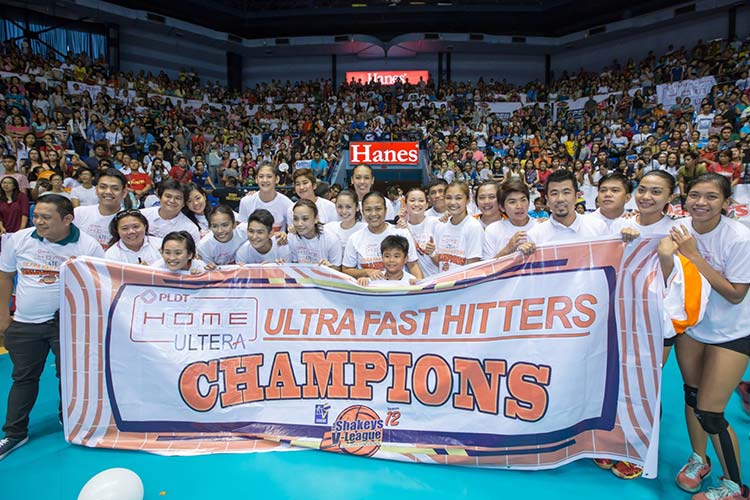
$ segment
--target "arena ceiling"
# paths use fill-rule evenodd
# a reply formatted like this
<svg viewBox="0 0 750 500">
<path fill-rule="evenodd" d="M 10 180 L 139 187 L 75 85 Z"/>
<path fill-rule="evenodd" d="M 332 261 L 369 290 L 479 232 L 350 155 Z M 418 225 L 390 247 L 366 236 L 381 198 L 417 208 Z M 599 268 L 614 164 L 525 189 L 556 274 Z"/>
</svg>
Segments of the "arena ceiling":
<svg viewBox="0 0 750 500">
<path fill-rule="evenodd" d="M 116 4 L 182 20 L 249 39 L 323 35 L 356 34 L 374 35 L 385 42 L 402 33 L 429 32 L 480 33 L 499 35 L 547 36 L 560 36 L 632 17 L 670 6 L 684 5 L 686 1 L 648 0 L 614 1 L 604 0 L 348 0 L 159 0 L 107 0 Z"/>
</svg>

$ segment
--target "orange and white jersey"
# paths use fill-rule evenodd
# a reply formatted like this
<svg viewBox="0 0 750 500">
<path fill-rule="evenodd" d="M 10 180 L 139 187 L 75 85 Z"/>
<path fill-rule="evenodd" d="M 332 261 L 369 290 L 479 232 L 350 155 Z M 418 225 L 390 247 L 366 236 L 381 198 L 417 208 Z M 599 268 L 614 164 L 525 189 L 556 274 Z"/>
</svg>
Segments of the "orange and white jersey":
<svg viewBox="0 0 750 500">
<path fill-rule="evenodd" d="M 671 322 L 673 328 L 665 328 L 665 337 L 669 338 L 677 334 L 684 333 L 687 328 L 695 326 L 703 319 L 711 290 L 708 280 L 702 275 L 691 261 L 681 255 L 675 255 L 673 271 L 667 279 L 664 291 L 664 306 L 665 312 Z M 668 336 L 669 330 L 673 330 L 673 334 Z"/>
</svg>

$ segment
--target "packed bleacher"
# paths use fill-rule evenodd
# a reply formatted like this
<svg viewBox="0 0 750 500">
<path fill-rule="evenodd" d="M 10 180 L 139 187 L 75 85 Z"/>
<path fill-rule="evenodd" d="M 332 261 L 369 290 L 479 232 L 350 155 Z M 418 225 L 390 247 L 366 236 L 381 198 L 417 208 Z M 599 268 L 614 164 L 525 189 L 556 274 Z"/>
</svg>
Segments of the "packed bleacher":
<svg viewBox="0 0 750 500">
<path fill-rule="evenodd" d="M 85 54 L 45 58 L 13 43 L 4 43 L 0 66 L 4 72 L 0 85 L 4 126 L 0 144 L 3 154 L 16 156 L 18 171 L 35 184 L 40 168 L 58 168 L 65 178 L 66 192 L 76 184 L 74 173 L 79 166 L 98 163 L 95 145 L 103 144 L 105 163 L 128 173 L 132 170 L 150 175 L 153 187 L 163 174 L 152 170 L 152 159 L 160 155 L 166 172 L 184 155 L 191 174 L 202 168 L 196 179 L 211 190 L 230 181 L 239 186 L 254 186 L 257 165 L 269 161 L 280 168 L 282 186 L 297 166 L 311 166 L 319 179 L 327 179 L 349 141 L 419 139 L 430 148 L 432 175 L 448 180 L 464 180 L 472 184 L 491 179 L 502 180 L 520 173 L 530 187 L 538 190 L 547 174 L 560 166 L 574 170 L 582 185 L 595 184 L 605 150 L 608 170 L 620 169 L 633 181 L 650 168 L 663 168 L 667 160 L 661 153 L 677 152 L 677 165 L 684 166 L 687 151 L 698 150 L 706 168 L 718 162 L 717 151 L 729 149 L 731 165 L 743 170 L 748 128 L 748 41 L 714 41 L 673 49 L 659 56 L 651 53 L 642 61 L 615 62 L 598 72 L 565 72 L 548 86 L 535 81 L 521 86 L 495 81 L 383 86 L 342 84 L 334 89 L 331 82 L 270 82 L 239 92 L 208 82 L 202 85 L 194 71 L 182 71 L 175 80 L 161 74 L 110 73 L 104 60 L 92 60 Z M 657 85 L 710 76 L 717 81 L 702 103 L 679 100 L 665 109 L 656 95 Z M 518 103 L 520 107 L 493 113 L 494 103 Z M 741 171 L 738 182 L 746 182 L 747 172 Z M 584 101 L 577 111 L 568 105 Z"/>
</svg>

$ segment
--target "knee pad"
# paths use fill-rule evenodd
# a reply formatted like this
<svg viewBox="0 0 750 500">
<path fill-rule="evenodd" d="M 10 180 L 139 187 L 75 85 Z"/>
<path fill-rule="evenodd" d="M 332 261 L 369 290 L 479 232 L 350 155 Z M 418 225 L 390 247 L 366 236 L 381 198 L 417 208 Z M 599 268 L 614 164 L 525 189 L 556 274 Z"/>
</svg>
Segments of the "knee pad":
<svg viewBox="0 0 750 500">
<path fill-rule="evenodd" d="M 686 405 L 694 409 L 696 408 L 697 404 L 697 399 L 698 389 L 694 387 L 689 386 L 685 383 L 683 386 L 685 397 L 685 401 Z"/>
<path fill-rule="evenodd" d="M 736 483 L 742 485 L 741 481 L 737 454 L 728 429 L 729 424 L 724 417 L 724 412 L 710 412 L 698 409 L 695 409 L 695 415 L 705 432 L 712 435 L 718 435 L 721 448 L 722 455 L 727 468 L 727 474 L 729 478 Z"/>
<path fill-rule="evenodd" d="M 724 417 L 724 412 L 711 412 L 702 410 L 695 408 L 695 415 L 705 432 L 712 435 L 718 435 L 727 430 L 729 423 Z"/>
</svg>

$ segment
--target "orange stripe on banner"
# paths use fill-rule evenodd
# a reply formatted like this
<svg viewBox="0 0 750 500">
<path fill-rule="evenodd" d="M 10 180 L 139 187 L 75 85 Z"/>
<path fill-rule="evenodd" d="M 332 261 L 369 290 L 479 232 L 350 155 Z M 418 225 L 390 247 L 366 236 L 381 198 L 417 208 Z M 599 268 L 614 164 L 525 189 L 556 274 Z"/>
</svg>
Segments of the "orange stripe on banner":
<svg viewBox="0 0 750 500">
<path fill-rule="evenodd" d="M 503 337 L 485 338 L 428 338 L 421 340 L 425 342 L 460 342 L 464 343 L 475 342 L 487 342 L 507 340 L 524 339 L 574 338 L 586 337 L 590 335 L 590 331 L 579 333 L 566 333 L 535 335 L 531 334 L 527 335 L 515 335 Z M 396 339 L 388 338 L 338 338 L 324 337 L 326 338 L 314 337 L 308 338 L 295 336 L 293 337 L 266 337 L 262 339 L 265 341 L 283 341 L 306 342 L 387 342 L 391 343 L 402 342 L 420 342 L 419 338 L 400 338 Z"/>
<path fill-rule="evenodd" d="M 644 240 L 634 249 L 630 256 L 626 260 L 623 265 L 623 269 L 627 268 L 629 267 L 631 262 L 635 259 L 636 255 L 648 244 L 650 240 Z"/>
<path fill-rule="evenodd" d="M 621 366 L 621 371 L 623 382 L 623 392 L 626 396 L 626 400 L 630 398 L 629 382 L 628 378 L 626 361 L 627 357 L 627 320 L 626 322 L 627 314 L 625 308 L 624 285 L 621 283 L 618 299 L 621 319 L 623 326 L 620 330 L 621 344 L 621 358 L 620 362 Z M 628 412 L 632 411 L 628 403 Z M 630 321 L 632 323 L 632 317 Z"/>
<path fill-rule="evenodd" d="M 643 303 L 644 318 L 646 323 L 646 328 L 649 333 L 648 339 L 649 351 L 652 359 L 660 364 L 653 364 L 653 377 L 654 381 L 659 380 L 659 373 L 661 360 L 656 358 L 656 348 L 654 341 L 653 329 L 651 325 L 649 303 L 648 296 L 651 285 L 658 275 L 658 271 L 656 270 L 650 272 L 645 281 L 642 295 Z M 662 336 L 659 340 L 663 343 L 663 327 L 660 325 Z M 658 383 L 655 389 L 655 393 L 658 393 Z"/>
<path fill-rule="evenodd" d="M 700 273 L 695 265 L 689 260 L 682 255 L 678 254 L 683 269 L 685 301 L 684 307 L 687 314 L 685 320 L 672 320 L 675 331 L 680 334 L 684 333 L 687 328 L 696 324 L 700 316 L 702 293 L 702 281 Z"/>
<path fill-rule="evenodd" d="M 102 295 L 101 278 L 99 273 L 91 262 L 87 260 L 86 264 L 91 274 L 95 287 L 95 294 L 97 305 L 97 346 L 98 350 L 97 363 L 97 377 L 98 381 L 96 389 L 96 411 L 92 425 L 88 432 L 84 437 L 82 441 L 83 445 L 87 445 L 92 436 L 98 429 L 103 409 L 103 388 L 104 384 L 103 377 L 104 372 L 103 359 L 103 348 L 104 342 L 103 335 L 104 321 L 103 323 L 104 312 L 102 305 Z"/>
<path fill-rule="evenodd" d="M 633 347 L 636 360 L 635 366 L 640 366 L 640 359 L 637 338 L 637 319 L 636 302 L 635 297 L 632 297 L 631 320 L 631 326 L 633 341 Z M 628 333 L 626 329 L 622 334 L 623 340 L 623 353 L 624 355 L 622 365 L 623 383 L 625 392 L 627 399 L 633 400 L 631 392 L 627 367 L 625 360 L 627 357 L 627 339 Z M 639 438 L 644 445 L 647 445 L 648 440 L 638 424 L 632 404 L 627 404 L 627 412 L 631 422 Z M 636 288 L 636 279 L 640 269 L 636 267 L 636 271 L 631 274 L 631 286 L 634 292 Z M 642 378 L 638 383 L 642 393 L 643 391 Z M 647 414 L 649 421 L 652 421 L 650 415 L 650 410 L 646 409 Z M 632 262 L 634 256 L 630 257 L 627 262 Z M 621 287 L 621 296 L 624 292 L 624 287 Z M 624 304 L 624 296 L 622 300 Z M 639 263 L 642 265 L 643 261 Z"/>
<path fill-rule="evenodd" d="M 637 330 L 635 328 L 632 335 L 636 361 L 635 365 L 638 379 L 638 384 L 641 395 L 641 399 L 647 401 L 647 393 L 643 376 L 643 372 L 640 353 L 640 344 L 638 340 Z M 646 335 L 651 334 L 650 321 L 646 314 L 647 310 L 646 309 L 647 301 L 645 296 L 644 298 L 642 310 L 644 313 L 647 328 Z M 646 260 L 650 260 L 650 256 L 641 263 L 633 277 L 633 290 L 635 295 L 637 276 L 643 271 L 643 267 L 641 267 Z M 645 403 L 644 408 L 647 420 L 651 425 L 653 422 L 653 417 L 649 406 Z M 636 305 L 636 301 L 634 300 L 633 304 Z M 646 281 L 647 283 L 648 281 L 647 276 Z M 643 442 L 646 444 L 647 440 Z"/>
<path fill-rule="evenodd" d="M 77 398 L 77 378 L 78 374 L 77 367 L 77 357 L 76 353 L 77 343 L 77 314 L 75 301 L 72 293 L 69 287 L 66 286 L 64 292 L 70 308 L 71 326 L 71 347 L 72 353 L 71 357 L 72 371 L 72 386 L 73 384 L 71 399 L 67 409 L 67 415 L 69 420 L 72 416 L 73 409 Z"/>
<path fill-rule="evenodd" d="M 89 395 L 89 371 L 90 327 L 90 310 L 89 305 L 88 292 L 85 286 L 82 278 L 79 272 L 76 268 L 76 263 L 72 263 L 68 268 L 75 279 L 78 283 L 84 298 L 84 323 L 85 331 L 84 354 L 84 392 L 83 397 L 82 412 L 79 420 L 74 427 L 71 433 L 71 437 L 76 436 L 79 432 L 85 420 L 88 407 Z"/>
</svg>

